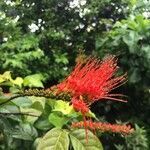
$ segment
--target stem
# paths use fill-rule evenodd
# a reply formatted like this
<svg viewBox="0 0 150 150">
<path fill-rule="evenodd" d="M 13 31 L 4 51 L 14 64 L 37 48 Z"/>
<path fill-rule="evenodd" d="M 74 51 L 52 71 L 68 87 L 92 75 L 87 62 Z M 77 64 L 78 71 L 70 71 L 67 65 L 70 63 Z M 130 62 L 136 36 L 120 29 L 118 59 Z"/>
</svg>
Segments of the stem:
<svg viewBox="0 0 150 150">
<path fill-rule="evenodd" d="M 55 91 L 49 90 L 45 90 L 41 89 L 43 90 L 35 89 L 28 89 L 30 90 L 21 91 L 16 95 L 11 97 L 7 100 L 1 103 L 0 102 L 0 106 L 5 104 L 16 98 L 21 97 L 29 96 L 33 96 L 42 97 L 55 99 L 58 100 L 56 99 L 61 99 L 67 101 L 69 101 L 71 99 L 70 95 L 66 93 L 62 93 L 56 94 Z"/>
<path fill-rule="evenodd" d="M 0 111 L 0 115 L 26 115 L 36 117 L 40 117 L 37 115 L 30 114 L 30 112 L 26 113 L 17 113 L 19 112 L 13 113 L 7 113 L 3 112 L 5 113 L 1 112 Z"/>
</svg>

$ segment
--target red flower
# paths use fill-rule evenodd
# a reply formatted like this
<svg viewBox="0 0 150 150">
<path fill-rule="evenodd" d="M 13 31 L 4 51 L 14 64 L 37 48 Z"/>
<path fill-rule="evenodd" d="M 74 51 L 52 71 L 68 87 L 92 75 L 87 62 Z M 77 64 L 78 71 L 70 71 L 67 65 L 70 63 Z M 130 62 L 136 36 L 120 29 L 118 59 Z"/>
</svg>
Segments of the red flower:
<svg viewBox="0 0 150 150">
<path fill-rule="evenodd" d="M 77 123 L 73 123 L 71 127 L 84 127 L 85 129 L 86 134 L 86 138 L 88 141 L 87 131 L 88 127 L 90 129 L 99 129 L 103 131 L 120 132 L 125 133 L 129 133 L 131 128 L 128 126 L 114 125 L 103 123 L 95 123 L 91 121 L 87 121 L 86 114 L 89 110 L 89 106 L 96 101 L 106 99 L 119 101 L 123 102 L 127 102 L 126 101 L 121 99 L 122 94 L 114 94 L 110 93 L 112 90 L 118 87 L 123 84 L 126 80 L 126 74 L 125 74 L 121 76 L 115 77 L 115 73 L 116 73 L 119 67 L 117 65 L 117 61 L 115 57 L 113 56 L 107 56 L 109 57 L 105 57 L 103 61 L 98 60 L 100 59 L 92 58 L 88 58 L 85 63 L 83 63 L 79 62 L 75 67 L 75 68 L 71 74 L 61 83 L 57 85 L 58 90 L 57 93 L 61 92 L 68 93 L 71 95 L 72 99 L 71 101 L 73 106 L 75 110 L 82 113 L 83 117 L 83 121 Z"/>
<path fill-rule="evenodd" d="M 80 128 L 84 127 L 85 129 L 85 124 L 86 124 L 86 127 L 86 128 L 91 130 L 95 130 L 97 129 L 102 131 L 103 132 L 110 132 L 117 133 L 128 134 L 132 133 L 134 129 L 133 128 L 132 129 L 130 125 L 126 126 L 128 125 L 120 125 L 107 123 L 97 122 L 92 122 L 91 120 L 87 120 L 86 119 L 86 123 L 85 122 L 85 121 L 77 122 L 72 123 L 72 127 L 75 128 Z"/>
<path fill-rule="evenodd" d="M 71 101 L 74 109 L 79 112 L 81 112 L 82 116 L 83 116 L 84 124 L 85 131 L 86 135 L 86 140 L 88 143 L 88 134 L 86 124 L 86 117 L 85 116 L 87 112 L 88 114 L 89 110 L 89 109 L 85 102 L 82 100 L 82 96 L 80 96 L 80 99 L 75 98 L 73 97 Z"/>
<path fill-rule="evenodd" d="M 73 107 L 76 111 L 80 112 L 84 115 L 89 112 L 89 109 L 85 102 L 81 99 L 74 98 L 73 97 L 71 101 L 73 106 Z"/>
<path fill-rule="evenodd" d="M 63 92 L 68 92 L 74 97 L 78 97 L 82 96 L 84 101 L 89 105 L 94 102 L 99 100 L 106 99 L 120 101 L 126 102 L 118 97 L 123 96 L 120 94 L 110 94 L 111 90 L 112 90 L 123 84 L 126 80 L 126 75 L 115 77 L 114 76 L 119 67 L 117 66 L 117 62 L 115 57 L 113 56 L 107 56 L 109 57 L 105 57 L 103 61 L 101 61 L 95 58 L 88 58 L 85 64 L 79 63 L 76 65 L 74 71 L 69 75 L 67 79 L 66 79 L 61 83 L 57 85 L 58 89 L 58 91 Z"/>
</svg>

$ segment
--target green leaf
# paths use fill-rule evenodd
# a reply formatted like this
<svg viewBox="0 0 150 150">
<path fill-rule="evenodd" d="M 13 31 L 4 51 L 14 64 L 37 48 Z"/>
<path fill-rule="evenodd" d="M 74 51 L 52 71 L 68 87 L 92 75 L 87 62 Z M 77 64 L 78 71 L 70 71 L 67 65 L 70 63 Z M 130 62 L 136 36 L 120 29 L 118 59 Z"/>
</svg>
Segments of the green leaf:
<svg viewBox="0 0 150 150">
<path fill-rule="evenodd" d="M 21 116 L 15 115 L 15 113 L 20 113 L 20 111 L 18 107 L 14 105 L 5 105 L 2 107 L 0 107 L 0 113 L 4 113 L 8 114 L 6 113 L 10 114 L 8 116 L 6 115 L 8 117 L 12 119 L 12 120 L 19 121 L 21 120 Z M 13 115 L 13 113 L 14 113 L 14 114 Z"/>
<path fill-rule="evenodd" d="M 51 108 L 54 108 L 55 104 L 57 100 L 58 99 L 54 99 L 48 98 L 47 97 L 46 102 Z"/>
<path fill-rule="evenodd" d="M 5 84 L 8 85 L 6 84 L 10 85 L 8 84 L 12 85 L 10 84 L 17 85 L 20 87 L 21 87 L 23 83 L 23 79 L 21 77 L 17 77 L 14 81 L 11 76 L 11 72 L 10 71 L 6 71 L 6 72 L 3 73 L 5 74 L 0 75 L 0 83 L 1 83 L 5 82 L 4 86 Z"/>
<path fill-rule="evenodd" d="M 87 116 L 94 118 L 97 120 L 98 120 L 98 119 L 94 113 L 90 110 L 86 115 Z"/>
<path fill-rule="evenodd" d="M 35 74 L 33 75 L 32 75 L 25 77 L 23 82 L 24 86 L 35 87 L 43 87 L 43 82 L 42 84 L 43 76 L 40 74 Z"/>
<path fill-rule="evenodd" d="M 31 97 L 30 98 L 31 102 L 32 100 L 32 108 L 34 108 L 40 111 L 43 111 L 45 107 L 45 98 L 43 97 L 38 97 L 33 96 Z"/>
<path fill-rule="evenodd" d="M 14 138 L 27 140 L 31 140 L 31 141 L 35 139 L 36 138 L 38 134 L 36 130 L 32 125 L 28 124 L 22 124 L 16 128 L 13 130 L 12 129 L 12 133 L 11 133 Z"/>
<path fill-rule="evenodd" d="M 6 71 L 5 73 L 4 71 L 3 77 L 8 80 L 9 80 L 13 79 L 11 77 L 11 72 L 10 71 Z"/>
<path fill-rule="evenodd" d="M 0 104 L 8 100 L 9 98 L 9 96 L 4 96 L 2 92 L 2 95 L 0 97 Z"/>
<path fill-rule="evenodd" d="M 13 138 L 12 137 L 12 133 L 13 129 L 11 124 L 8 119 L 8 118 L 5 117 L 7 116 L 1 116 L 0 119 L 0 132 L 3 133 L 5 140 L 5 144 L 10 145 L 12 142 Z"/>
<path fill-rule="evenodd" d="M 39 118 L 34 124 L 35 127 L 41 130 L 48 130 L 54 126 L 48 121 L 48 117 L 43 116 Z"/>
<path fill-rule="evenodd" d="M 42 113 L 42 114 L 34 124 L 35 127 L 39 129 L 48 131 L 49 130 L 53 128 L 54 126 L 50 123 L 48 119 L 49 115 L 51 112 L 51 107 L 49 105 L 45 105 L 45 107 Z"/>
<path fill-rule="evenodd" d="M 42 112 L 32 108 L 20 108 L 20 110 L 23 114 L 24 113 L 28 115 L 25 115 L 25 121 L 26 121 L 32 124 L 35 122 L 42 113 Z"/>
<path fill-rule="evenodd" d="M 37 147 L 37 150 L 68 150 L 69 146 L 69 140 L 68 133 L 64 130 L 56 128 L 53 129 L 46 133 L 42 139 L 40 141 Z"/>
<path fill-rule="evenodd" d="M 20 97 L 16 98 L 11 102 L 20 107 L 27 107 L 31 106 L 32 102 L 28 97 Z"/>
<path fill-rule="evenodd" d="M 0 83 L 4 82 L 5 81 L 11 80 L 12 79 L 11 76 L 11 72 L 10 71 L 6 71 L 6 72 L 3 73 L 5 74 L 1 74 L 0 77 Z"/>
<path fill-rule="evenodd" d="M 68 119 L 67 117 L 61 115 L 61 116 L 57 113 L 55 111 L 53 114 L 52 112 L 49 116 L 49 122 L 55 126 L 55 127 L 62 128 L 63 125 L 67 123 Z"/>
<path fill-rule="evenodd" d="M 73 105 L 69 105 L 69 102 L 61 101 L 63 100 L 58 100 L 57 102 L 56 100 L 53 111 L 59 111 L 63 113 L 65 115 L 72 114 L 70 113 L 74 112 L 74 110 L 72 106 Z"/>
<path fill-rule="evenodd" d="M 97 137 L 90 131 L 88 129 L 88 142 L 86 139 L 85 130 L 83 129 L 78 129 L 76 130 L 75 130 L 69 134 L 70 136 L 70 140 L 71 138 L 72 145 L 74 149 L 75 150 L 103 150 L 102 144 L 101 143 Z"/>
<path fill-rule="evenodd" d="M 14 80 L 12 80 L 12 83 L 19 86 L 20 87 L 21 87 L 23 83 L 23 79 L 20 77 L 18 77 Z"/>
<path fill-rule="evenodd" d="M 140 37 L 137 32 L 134 31 L 130 31 L 130 32 L 123 36 L 123 40 L 129 47 L 130 53 L 135 53 L 137 48 L 137 43 L 140 38 Z"/>
<path fill-rule="evenodd" d="M 141 150 L 149 150 L 149 138 L 147 138 L 147 131 L 149 130 L 145 130 L 143 127 L 139 127 L 136 123 L 135 125 L 135 128 L 133 133 L 128 135 L 129 136 L 125 136 L 126 148 L 126 149 Z"/>
</svg>

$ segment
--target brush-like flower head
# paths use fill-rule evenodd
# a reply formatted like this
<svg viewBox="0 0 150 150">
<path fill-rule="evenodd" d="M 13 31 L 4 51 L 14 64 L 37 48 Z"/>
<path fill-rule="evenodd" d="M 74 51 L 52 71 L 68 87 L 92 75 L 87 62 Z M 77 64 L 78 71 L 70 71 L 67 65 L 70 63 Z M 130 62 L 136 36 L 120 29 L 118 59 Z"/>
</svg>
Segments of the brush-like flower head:
<svg viewBox="0 0 150 150">
<path fill-rule="evenodd" d="M 84 101 L 89 105 L 96 101 L 104 99 L 114 100 L 119 101 L 121 101 L 126 102 L 118 97 L 123 96 L 120 94 L 111 94 L 110 92 L 114 89 L 123 84 L 126 80 L 126 74 L 125 74 L 121 76 L 115 77 L 115 73 L 117 72 L 118 68 L 116 58 L 113 56 L 106 56 L 103 61 L 98 60 L 100 59 L 93 58 L 89 58 L 87 59 L 85 64 L 81 63 L 78 63 L 72 73 L 61 83 L 57 85 L 59 91 L 62 92 L 66 92 L 70 93 L 73 97 L 78 97 L 82 96 Z"/>
</svg>

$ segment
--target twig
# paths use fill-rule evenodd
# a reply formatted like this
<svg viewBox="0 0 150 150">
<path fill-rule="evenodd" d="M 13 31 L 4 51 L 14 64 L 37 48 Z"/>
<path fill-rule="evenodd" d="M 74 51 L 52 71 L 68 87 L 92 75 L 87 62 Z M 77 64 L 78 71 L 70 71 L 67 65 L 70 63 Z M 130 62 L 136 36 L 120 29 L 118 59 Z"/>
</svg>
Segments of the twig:
<svg viewBox="0 0 150 150">
<path fill-rule="evenodd" d="M 26 113 L 17 113 L 19 112 L 14 113 L 10 113 L 0 112 L 0 115 L 26 115 L 36 117 L 40 117 L 37 115 L 30 114 L 30 112 Z"/>
</svg>

